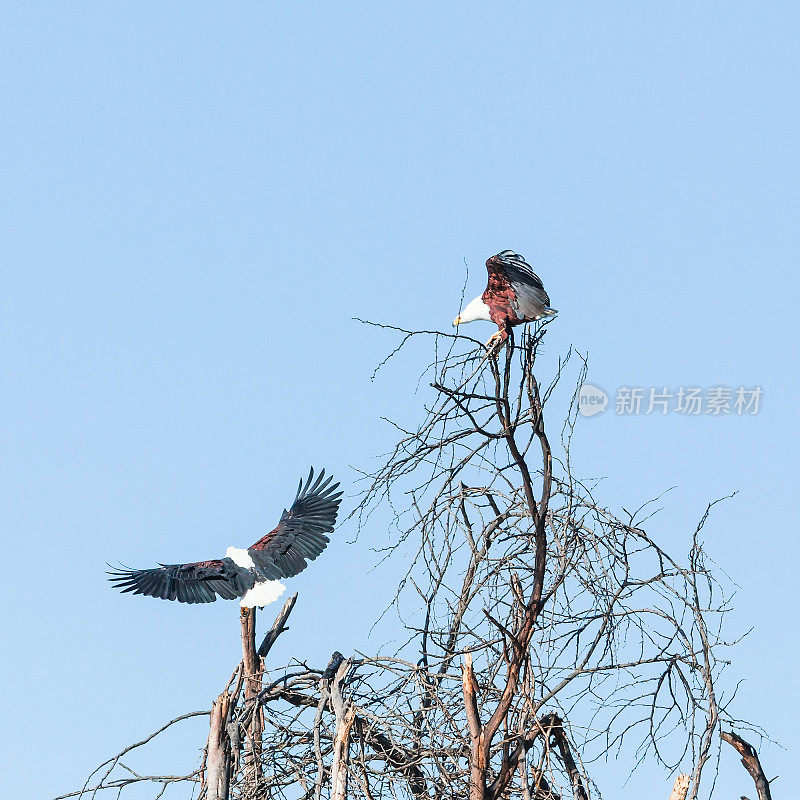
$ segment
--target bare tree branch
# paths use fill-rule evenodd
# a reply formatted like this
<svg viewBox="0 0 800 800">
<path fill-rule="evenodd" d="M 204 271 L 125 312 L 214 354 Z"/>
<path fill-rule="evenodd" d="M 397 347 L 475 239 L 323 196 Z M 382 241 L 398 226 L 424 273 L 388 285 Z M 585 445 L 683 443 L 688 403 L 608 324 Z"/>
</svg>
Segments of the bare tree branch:
<svg viewBox="0 0 800 800">
<path fill-rule="evenodd" d="M 743 765 L 754 781 L 759 800 L 771 800 L 771 795 L 769 783 L 764 773 L 757 753 L 754 748 L 736 733 L 723 731 L 720 735 L 722 739 L 733 747 L 739 753 Z"/>
</svg>

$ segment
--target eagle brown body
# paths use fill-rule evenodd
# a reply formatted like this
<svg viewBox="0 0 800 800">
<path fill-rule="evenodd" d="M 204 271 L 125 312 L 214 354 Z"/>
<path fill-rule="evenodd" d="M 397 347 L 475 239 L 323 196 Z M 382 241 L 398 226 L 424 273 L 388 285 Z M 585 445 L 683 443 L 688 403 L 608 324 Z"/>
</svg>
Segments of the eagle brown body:
<svg viewBox="0 0 800 800">
<path fill-rule="evenodd" d="M 541 280 L 521 256 L 507 249 L 493 256 L 486 261 L 488 276 L 487 286 L 482 295 L 470 302 L 456 319 L 454 325 L 482 319 L 494 322 L 498 327 L 498 331 L 489 342 L 505 341 L 511 328 L 517 325 L 553 316 L 558 312 L 550 307 L 550 300 Z"/>
</svg>

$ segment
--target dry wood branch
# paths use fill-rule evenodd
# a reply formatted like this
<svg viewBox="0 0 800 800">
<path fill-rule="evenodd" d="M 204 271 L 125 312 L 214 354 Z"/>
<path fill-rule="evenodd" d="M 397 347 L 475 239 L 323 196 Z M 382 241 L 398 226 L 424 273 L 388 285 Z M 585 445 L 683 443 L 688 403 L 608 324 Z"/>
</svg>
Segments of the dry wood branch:
<svg viewBox="0 0 800 800">
<path fill-rule="evenodd" d="M 242 607 L 240 615 L 243 659 L 244 697 L 245 706 L 254 705 L 247 729 L 247 739 L 245 747 L 244 768 L 253 781 L 258 785 L 262 776 L 262 766 L 261 753 L 263 726 L 263 715 L 257 704 L 257 698 L 261 690 L 261 684 L 263 665 L 255 646 L 256 623 L 256 608 L 246 608 Z"/>
<path fill-rule="evenodd" d="M 734 732 L 721 732 L 721 738 L 733 747 L 740 754 L 742 764 L 754 780 L 759 800 L 771 800 L 771 795 L 769 783 L 764 773 L 756 750 L 747 742 Z"/>
<path fill-rule="evenodd" d="M 257 651 L 257 655 L 263 660 L 266 658 L 277 639 L 286 629 L 286 623 L 299 595 L 296 593 L 288 598 L 263 640 Z"/>
<path fill-rule="evenodd" d="M 343 685 L 352 665 L 352 659 L 344 659 L 338 667 L 335 675 L 330 684 L 330 696 L 334 714 L 334 723 L 333 758 L 331 769 L 331 800 L 344 800 L 347 794 L 348 774 L 348 760 L 350 740 L 350 733 L 355 717 L 355 710 L 345 693 Z"/>
<path fill-rule="evenodd" d="M 462 679 L 464 703 L 470 738 L 470 800 L 482 800 L 485 794 L 486 782 L 486 768 L 483 728 L 481 724 L 477 704 L 477 695 L 478 689 L 470 653 L 465 653 L 462 671 Z"/>
<path fill-rule="evenodd" d="M 687 794 L 692 780 L 692 776 L 687 774 L 679 774 L 676 778 L 669 800 L 685 800 Z"/>
<path fill-rule="evenodd" d="M 347 797 L 350 732 L 354 722 L 356 713 L 354 707 L 348 707 L 342 719 L 337 725 L 333 748 L 331 800 L 343 800 Z"/>
<path fill-rule="evenodd" d="M 123 762 L 123 758 L 133 751 L 146 745 L 173 726 L 182 721 L 195 717 L 209 715 L 210 711 L 196 711 L 181 715 L 171 720 L 143 739 L 127 746 L 112 758 L 102 763 L 89 775 L 81 789 L 58 796 L 53 800 L 63 800 L 74 797 L 89 797 L 93 798 L 100 792 L 110 789 L 119 792 L 126 786 L 134 783 L 149 782 L 164 785 L 169 783 L 188 781 L 193 782 L 199 780 L 199 772 L 193 772 L 183 776 L 176 775 L 169 776 L 153 775 L 136 775 L 126 768 Z M 119 765 L 123 767 L 128 774 L 120 778 L 114 778 L 112 774 Z"/>
<path fill-rule="evenodd" d="M 231 704 L 231 694 L 225 690 L 212 705 L 210 728 L 205 766 L 205 787 L 207 800 L 228 800 L 229 794 L 229 781 L 231 766 L 231 756 L 230 741 L 227 730 L 228 715 Z"/>
<path fill-rule="evenodd" d="M 562 720 L 556 715 L 550 715 L 550 719 L 544 724 L 557 748 L 571 783 L 574 800 L 588 800 L 587 794 L 567 737 Z"/>
</svg>

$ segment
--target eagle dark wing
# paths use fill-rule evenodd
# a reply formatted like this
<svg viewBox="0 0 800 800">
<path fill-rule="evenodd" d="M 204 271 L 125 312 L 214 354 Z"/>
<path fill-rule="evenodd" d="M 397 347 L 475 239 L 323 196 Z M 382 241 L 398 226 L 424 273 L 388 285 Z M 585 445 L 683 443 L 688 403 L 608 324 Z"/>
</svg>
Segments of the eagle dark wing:
<svg viewBox="0 0 800 800">
<path fill-rule="evenodd" d="M 304 486 L 302 479 L 295 499 L 289 510 L 284 510 L 277 527 L 253 544 L 248 551 L 256 566 L 256 570 L 268 580 L 295 576 L 307 567 L 307 561 L 316 559 L 330 541 L 326 535 L 334 530 L 342 492 L 337 492 L 340 483 L 332 483 L 333 477 L 326 478 L 324 469 L 314 481 L 314 471 L 312 467 Z"/>
<path fill-rule="evenodd" d="M 224 599 L 234 599 L 242 596 L 255 585 L 256 577 L 251 570 L 239 568 L 229 557 L 222 559 L 175 565 L 161 565 L 156 568 L 141 570 L 122 568 L 109 572 L 111 583 L 123 592 L 128 592 L 187 603 L 209 603 L 215 601 L 217 594 Z"/>
<path fill-rule="evenodd" d="M 534 320 L 554 313 L 550 307 L 550 299 L 539 277 L 523 257 L 507 249 L 487 260 L 488 282 L 484 300 L 491 307 L 493 303 L 486 299 L 487 295 L 498 306 L 507 306 L 519 320 Z"/>
</svg>

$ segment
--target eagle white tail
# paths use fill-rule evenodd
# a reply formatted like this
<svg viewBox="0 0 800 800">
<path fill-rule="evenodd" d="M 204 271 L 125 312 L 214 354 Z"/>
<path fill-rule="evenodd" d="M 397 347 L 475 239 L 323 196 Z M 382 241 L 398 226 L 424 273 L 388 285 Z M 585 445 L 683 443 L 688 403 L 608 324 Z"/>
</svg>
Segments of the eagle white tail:
<svg viewBox="0 0 800 800">
<path fill-rule="evenodd" d="M 285 591 L 286 587 L 278 581 L 269 580 L 263 582 L 257 583 L 245 593 L 240 602 L 240 606 L 249 608 L 256 607 L 263 607 L 277 600 Z"/>
</svg>

